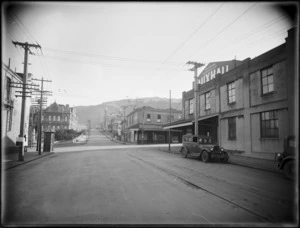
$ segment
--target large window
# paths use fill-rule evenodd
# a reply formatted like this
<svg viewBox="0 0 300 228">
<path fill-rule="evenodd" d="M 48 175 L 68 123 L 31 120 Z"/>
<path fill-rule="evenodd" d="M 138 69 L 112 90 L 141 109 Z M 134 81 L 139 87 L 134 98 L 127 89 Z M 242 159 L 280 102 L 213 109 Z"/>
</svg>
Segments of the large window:
<svg viewBox="0 0 300 228">
<path fill-rule="evenodd" d="M 236 99 L 235 92 L 235 82 L 234 82 L 227 84 L 228 96 L 228 101 L 229 105 L 231 103 L 235 103 Z"/>
<path fill-rule="evenodd" d="M 189 101 L 189 114 L 193 114 L 193 112 L 194 104 L 193 106 L 194 101 L 195 100 L 191 99 Z"/>
<path fill-rule="evenodd" d="M 205 110 L 209 110 L 211 108 L 210 103 L 210 92 L 204 94 L 205 100 Z"/>
<path fill-rule="evenodd" d="M 230 117 L 232 118 L 228 118 L 228 139 L 232 140 L 236 139 L 236 117 Z"/>
<path fill-rule="evenodd" d="M 157 117 L 157 122 L 159 122 L 160 124 L 161 120 L 161 114 L 158 114 Z"/>
<path fill-rule="evenodd" d="M 273 68 L 272 67 L 268 67 L 268 68 L 262 70 L 261 72 L 262 78 L 261 76 L 262 82 L 262 95 L 270 93 L 274 91 L 273 72 Z"/>
<path fill-rule="evenodd" d="M 275 111 L 262 112 L 261 115 L 261 138 L 278 138 L 279 136 L 278 117 L 278 113 L 275 109 Z"/>
</svg>

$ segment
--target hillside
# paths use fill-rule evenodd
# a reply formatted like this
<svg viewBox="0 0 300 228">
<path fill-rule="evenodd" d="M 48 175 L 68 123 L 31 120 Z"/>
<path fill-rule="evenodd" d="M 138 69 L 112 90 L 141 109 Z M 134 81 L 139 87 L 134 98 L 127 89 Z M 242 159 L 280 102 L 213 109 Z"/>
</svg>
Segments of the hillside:
<svg viewBox="0 0 300 228">
<path fill-rule="evenodd" d="M 123 112 L 122 106 L 130 106 L 126 110 L 126 114 L 130 113 L 134 108 L 145 106 L 149 106 L 154 108 L 169 109 L 169 99 L 167 98 L 152 97 L 148 98 L 130 99 L 114 101 L 106 102 L 98 105 L 84 106 L 75 106 L 79 124 L 87 124 L 87 120 L 91 120 L 91 127 L 96 127 L 99 123 L 103 121 L 104 114 L 106 107 L 108 115 L 115 114 Z M 172 99 L 171 101 L 172 109 L 182 110 L 181 99 Z"/>
</svg>

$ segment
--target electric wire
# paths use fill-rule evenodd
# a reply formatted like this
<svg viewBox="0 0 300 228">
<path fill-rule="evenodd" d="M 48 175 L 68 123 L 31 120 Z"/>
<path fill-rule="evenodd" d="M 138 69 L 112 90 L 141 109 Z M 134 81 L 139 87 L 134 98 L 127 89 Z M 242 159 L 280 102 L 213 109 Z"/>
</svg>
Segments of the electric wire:
<svg viewBox="0 0 300 228">
<path fill-rule="evenodd" d="M 188 38 L 183 41 L 163 62 L 162 64 L 166 63 L 171 57 L 189 41 L 203 26 L 217 13 L 224 4 L 223 2 L 206 20 L 199 25 L 201 26 L 198 26 L 196 30 L 191 33 L 193 34 L 190 34 Z M 160 67 L 159 67 L 152 73 L 150 74 L 153 75 L 156 71 L 160 69 Z"/>
<path fill-rule="evenodd" d="M 73 55 L 85 56 L 99 58 L 103 58 L 110 59 L 118 61 L 133 62 L 146 63 L 155 64 L 161 63 L 163 62 L 159 61 L 144 60 L 138 59 L 127 58 L 112 56 L 97 54 L 90 53 L 84 52 L 73 51 L 57 49 L 45 47 L 44 50 L 46 51 L 50 51 L 55 52 L 68 54 Z M 165 62 L 164 64 L 176 65 L 179 63 L 177 62 Z"/>
<path fill-rule="evenodd" d="M 147 69 L 153 69 L 155 68 L 147 67 L 143 67 L 129 66 L 125 66 L 110 64 L 100 63 L 87 61 L 83 61 L 76 59 L 72 59 L 57 57 L 55 56 L 45 55 L 44 54 L 45 58 L 50 58 L 52 59 L 64 61 L 77 62 L 84 64 L 86 64 L 98 66 L 110 68 L 117 68 L 134 69 L 144 70 Z M 172 70 L 173 68 L 171 69 L 164 69 L 167 70 Z M 181 69 L 180 71 L 182 71 Z M 163 72 L 163 69 L 162 70 Z"/>
<path fill-rule="evenodd" d="M 256 2 L 251 6 L 249 7 L 240 15 L 230 23 L 226 26 L 207 42 L 202 46 L 196 50 L 194 54 L 191 55 L 188 59 L 189 59 L 197 54 L 201 49 L 206 48 L 207 48 L 210 43 L 211 43 L 222 34 L 222 33 L 236 22 L 243 16 L 256 6 L 257 2 Z"/>
</svg>

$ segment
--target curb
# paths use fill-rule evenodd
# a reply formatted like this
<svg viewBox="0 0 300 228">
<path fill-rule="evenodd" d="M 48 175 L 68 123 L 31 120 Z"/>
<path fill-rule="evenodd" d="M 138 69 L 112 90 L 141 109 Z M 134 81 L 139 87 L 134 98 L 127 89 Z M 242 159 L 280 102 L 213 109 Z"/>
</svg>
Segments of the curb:
<svg viewBox="0 0 300 228">
<path fill-rule="evenodd" d="M 274 167 L 274 170 L 273 170 L 266 168 L 259 167 L 255 166 L 247 165 L 248 164 L 243 164 L 236 162 L 231 162 L 229 157 L 229 161 L 228 163 L 234 165 L 245 167 L 258 170 L 269 172 L 276 173 L 278 173 L 278 169 L 277 171 Z M 168 151 L 168 150 L 163 148 L 159 148 L 159 150 L 163 152 L 170 153 L 180 154 L 180 152 L 176 150 L 177 151 Z"/>
<path fill-rule="evenodd" d="M 42 156 L 39 156 L 33 159 L 26 161 L 20 163 L 4 169 L 4 171 L 11 169 L 24 164 L 28 163 L 32 161 L 37 160 L 50 155 L 55 153 L 53 152 L 49 152 L 49 153 Z"/>
</svg>

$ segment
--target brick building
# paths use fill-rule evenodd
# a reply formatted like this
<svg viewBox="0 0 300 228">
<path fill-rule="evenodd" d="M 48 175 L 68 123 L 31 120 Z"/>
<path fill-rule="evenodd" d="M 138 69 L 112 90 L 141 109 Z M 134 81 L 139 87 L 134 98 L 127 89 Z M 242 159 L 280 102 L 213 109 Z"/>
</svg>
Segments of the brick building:
<svg viewBox="0 0 300 228">
<path fill-rule="evenodd" d="M 126 140 L 129 142 L 140 144 L 165 143 L 169 143 L 169 131 L 163 129 L 163 124 L 170 122 L 170 109 L 158 109 L 147 106 L 143 106 L 134 110 L 126 116 Z M 171 142 L 181 142 L 181 138 L 182 136 L 181 131 L 175 130 L 171 130 Z M 171 121 L 175 121 L 181 118 L 181 111 L 176 110 L 172 109 L 171 112 Z"/>
<path fill-rule="evenodd" d="M 78 123 L 78 118 L 76 114 L 76 109 L 72 107 L 69 107 L 69 105 L 64 105 L 58 104 L 55 102 L 49 106 L 45 109 L 43 110 L 42 115 L 42 132 L 43 132 L 50 127 L 53 131 L 61 129 L 68 129 L 79 130 Z M 31 111 L 30 126 L 31 124 L 32 129 L 35 134 L 34 134 L 36 139 L 37 136 L 39 119 L 39 110 L 37 109 L 32 108 Z"/>
<path fill-rule="evenodd" d="M 217 74 L 209 80 L 205 81 L 199 79 L 198 91 L 198 104 L 196 104 L 198 111 L 198 118 L 199 134 L 210 135 L 217 139 L 218 143 L 223 147 L 244 156 L 251 157 L 269 159 L 274 159 L 274 153 L 283 151 L 283 141 L 285 136 L 292 135 L 297 135 L 295 127 L 298 123 L 298 99 L 299 95 L 298 86 L 298 77 L 296 69 L 296 29 L 292 29 L 288 31 L 288 36 L 285 43 L 259 56 L 252 59 L 248 58 L 237 64 L 226 72 Z M 185 133 L 189 131 L 194 131 L 194 91 L 191 90 L 187 92 L 183 92 L 182 100 L 183 110 L 183 120 L 174 123 L 170 125 L 164 125 L 164 129 L 174 129 L 181 130 Z"/>
</svg>

